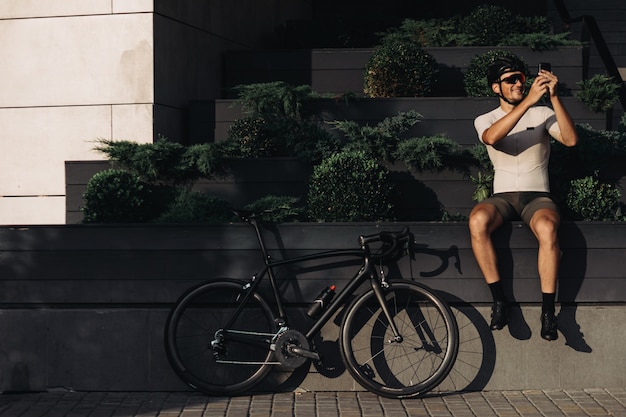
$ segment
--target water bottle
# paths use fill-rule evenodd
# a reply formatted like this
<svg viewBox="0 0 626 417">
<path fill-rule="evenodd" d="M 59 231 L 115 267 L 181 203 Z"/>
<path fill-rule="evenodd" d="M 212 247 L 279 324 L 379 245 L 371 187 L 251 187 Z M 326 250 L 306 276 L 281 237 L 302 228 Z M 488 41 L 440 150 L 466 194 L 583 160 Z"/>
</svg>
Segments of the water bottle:
<svg viewBox="0 0 626 417">
<path fill-rule="evenodd" d="M 325 288 L 316 298 L 307 310 L 306 314 L 313 319 L 317 319 L 319 316 L 325 309 L 333 298 L 335 294 L 335 284 Z"/>
</svg>

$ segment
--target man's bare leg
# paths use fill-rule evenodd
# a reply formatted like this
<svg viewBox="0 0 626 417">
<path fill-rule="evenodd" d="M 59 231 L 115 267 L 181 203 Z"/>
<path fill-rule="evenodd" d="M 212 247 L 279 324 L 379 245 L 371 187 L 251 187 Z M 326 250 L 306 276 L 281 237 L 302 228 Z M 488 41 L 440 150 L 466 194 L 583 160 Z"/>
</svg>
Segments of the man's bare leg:
<svg viewBox="0 0 626 417">
<path fill-rule="evenodd" d="M 560 255 L 560 248 L 558 240 L 558 229 L 560 222 L 560 218 L 559 213 L 551 209 L 541 209 L 536 212 L 531 219 L 530 223 L 530 227 L 537 239 L 539 244 L 538 257 L 538 270 L 542 294 L 542 313 L 541 320 L 542 324 L 541 335 L 545 340 L 555 340 L 558 338 L 556 318 L 554 314 Z"/>
<path fill-rule="evenodd" d="M 470 214 L 469 223 L 473 253 L 492 294 L 493 299 L 492 318 L 490 326 L 491 330 L 498 330 L 503 328 L 508 322 L 508 305 L 504 293 L 497 264 L 497 257 L 491 236 L 493 232 L 503 224 L 504 220 L 496 208 L 490 204 L 477 204 Z"/>
</svg>

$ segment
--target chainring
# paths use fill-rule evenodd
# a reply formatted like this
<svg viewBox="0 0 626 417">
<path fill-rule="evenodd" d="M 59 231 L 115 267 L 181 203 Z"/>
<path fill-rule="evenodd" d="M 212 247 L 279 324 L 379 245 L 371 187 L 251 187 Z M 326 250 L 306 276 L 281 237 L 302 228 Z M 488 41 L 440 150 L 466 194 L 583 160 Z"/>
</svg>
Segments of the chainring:
<svg viewBox="0 0 626 417">
<path fill-rule="evenodd" d="M 303 334 L 296 330 L 288 329 L 278 335 L 275 341 L 275 358 L 284 366 L 295 369 L 301 366 L 307 362 L 308 358 L 297 354 L 292 351 L 293 347 L 309 350 L 310 348 L 309 342 Z"/>
</svg>

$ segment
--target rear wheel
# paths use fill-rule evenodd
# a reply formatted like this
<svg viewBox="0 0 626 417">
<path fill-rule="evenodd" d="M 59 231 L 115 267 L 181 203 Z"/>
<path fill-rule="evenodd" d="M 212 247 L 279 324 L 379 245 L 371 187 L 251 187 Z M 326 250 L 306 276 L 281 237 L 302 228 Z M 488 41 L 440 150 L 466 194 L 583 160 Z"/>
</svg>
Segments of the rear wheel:
<svg viewBox="0 0 626 417">
<path fill-rule="evenodd" d="M 341 350 L 347 368 L 354 378 L 365 388 L 379 395 L 394 398 L 403 398 L 414 397 L 427 393 L 443 381 L 453 367 L 457 355 L 459 342 L 457 325 L 450 307 L 427 287 L 409 281 L 393 282 L 384 292 L 385 302 L 390 312 L 391 318 L 397 327 L 401 337 L 396 338 L 373 290 L 369 291 L 355 299 L 347 308 L 342 327 Z"/>
<path fill-rule="evenodd" d="M 250 389 L 259 382 L 271 368 L 273 353 L 270 349 L 270 341 L 276 332 L 272 311 L 265 300 L 258 294 L 252 294 L 240 314 L 227 331 L 222 329 L 233 316 L 244 295 L 243 284 L 235 281 L 220 281 L 206 283 L 192 289 L 182 296 L 171 311 L 166 323 L 165 334 L 165 346 L 168 359 L 173 368 L 181 379 L 193 388 L 206 393 L 217 395 L 241 393 Z"/>
</svg>

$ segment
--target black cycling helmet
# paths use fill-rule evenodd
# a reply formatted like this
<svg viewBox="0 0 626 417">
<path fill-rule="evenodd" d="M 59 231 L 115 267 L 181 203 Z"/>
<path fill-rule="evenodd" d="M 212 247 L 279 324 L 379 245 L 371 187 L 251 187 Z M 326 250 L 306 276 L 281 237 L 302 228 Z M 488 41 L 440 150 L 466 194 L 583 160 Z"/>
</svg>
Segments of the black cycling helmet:
<svg viewBox="0 0 626 417">
<path fill-rule="evenodd" d="M 519 59 L 510 57 L 500 57 L 495 59 L 493 63 L 489 65 L 486 72 L 489 85 L 490 85 L 499 80 L 502 74 L 509 72 L 519 71 L 526 75 L 527 67 L 525 63 Z"/>
</svg>

